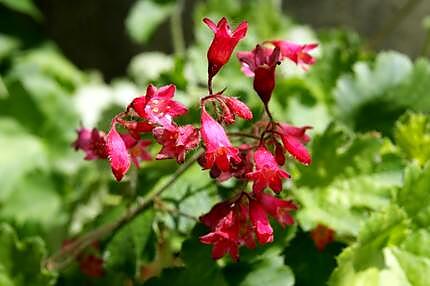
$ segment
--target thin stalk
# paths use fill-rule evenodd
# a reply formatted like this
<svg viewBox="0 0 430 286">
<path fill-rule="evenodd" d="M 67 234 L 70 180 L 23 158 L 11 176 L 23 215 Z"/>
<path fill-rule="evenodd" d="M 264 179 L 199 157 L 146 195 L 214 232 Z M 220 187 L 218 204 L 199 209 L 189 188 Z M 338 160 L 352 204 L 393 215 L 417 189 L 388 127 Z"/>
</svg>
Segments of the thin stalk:
<svg viewBox="0 0 430 286">
<path fill-rule="evenodd" d="M 172 36 L 173 46 L 175 53 L 175 54 L 183 56 L 185 52 L 185 43 L 183 30 L 182 23 L 182 12 L 183 8 L 184 0 L 177 0 L 174 9 L 174 11 L 171 16 L 170 21 L 170 28 Z"/>
<path fill-rule="evenodd" d="M 103 225 L 96 229 L 85 234 L 81 237 L 46 259 L 44 264 L 47 269 L 51 271 L 65 269 L 83 250 L 94 242 L 103 238 L 109 234 L 113 234 L 123 226 L 132 220 L 152 205 L 154 199 L 160 195 L 169 188 L 172 184 L 176 182 L 181 175 L 193 165 L 201 154 L 201 152 L 198 152 L 185 163 L 179 167 L 170 180 L 165 183 L 161 188 L 152 190 L 134 204 L 115 222 Z"/>
</svg>

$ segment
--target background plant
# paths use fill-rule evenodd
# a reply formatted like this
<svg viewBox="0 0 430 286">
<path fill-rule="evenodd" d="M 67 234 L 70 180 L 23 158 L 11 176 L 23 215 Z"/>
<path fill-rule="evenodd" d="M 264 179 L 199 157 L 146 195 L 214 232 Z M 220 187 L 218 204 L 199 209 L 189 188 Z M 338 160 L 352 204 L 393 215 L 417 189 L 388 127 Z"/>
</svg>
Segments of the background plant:
<svg viewBox="0 0 430 286">
<path fill-rule="evenodd" d="M 428 119 L 429 105 L 427 88 L 430 71 L 428 59 L 413 60 L 397 52 L 375 53 L 364 48 L 365 43 L 351 31 L 335 30 L 315 32 L 294 22 L 285 16 L 270 1 L 208 1 L 195 9 L 194 42 L 185 47 L 176 32 L 176 54 L 144 53 L 131 60 L 128 74 L 107 84 L 94 72 L 79 70 L 64 57 L 54 43 L 40 35 L 29 40 L 29 31 L 15 31 L 9 26 L 2 27 L 0 50 L 0 193 L 1 242 L 0 285 L 126 285 L 177 284 L 252 285 L 267 282 L 277 285 L 352 285 L 426 285 L 429 269 L 427 205 L 429 184 L 427 143 L 429 135 Z M 108 165 L 103 162 L 86 162 L 70 147 L 79 123 L 108 131 L 111 118 L 143 91 L 150 82 L 157 86 L 173 83 L 177 86 L 176 98 L 191 110 L 180 123 L 200 121 L 197 111 L 199 96 L 206 93 L 206 63 L 204 56 L 212 37 L 205 26 L 197 24 L 206 16 L 216 20 L 225 15 L 237 25 L 243 18 L 249 21 L 248 35 L 239 45 L 238 50 L 251 50 L 257 42 L 277 38 L 321 43 L 317 62 L 305 76 L 293 65 L 279 65 L 277 85 L 269 105 L 277 120 L 300 125 L 312 125 L 310 148 L 314 160 L 311 166 L 289 165 L 288 169 L 295 180 L 285 183 L 284 188 L 291 191 L 300 208 L 296 214 L 297 225 L 293 228 L 275 229 L 275 242 L 252 251 L 242 250 L 240 262 L 233 264 L 228 258 L 214 263 L 210 257 L 210 249 L 196 240 L 208 230 L 196 222 L 196 218 L 207 211 L 217 202 L 228 197 L 234 187 L 231 183 L 216 184 L 197 166 L 191 167 L 152 204 L 147 205 L 145 197 L 164 188 L 177 168 L 173 161 L 153 161 L 142 164 L 139 170 L 131 169 L 129 179 L 117 185 L 112 178 Z M 175 20 L 178 2 L 139 1 L 126 22 L 133 38 L 149 42 L 157 24 L 166 19 Z M 255 118 L 259 118 L 264 110 L 249 81 L 241 73 L 238 60 L 232 59 L 214 81 L 217 87 L 228 86 L 228 94 L 249 103 Z M 62 256 L 59 261 L 70 265 L 60 271 L 50 271 L 45 262 L 58 252 L 65 240 L 80 237 L 105 224 L 110 226 L 97 244 L 86 245 L 79 259 Z M 334 230 L 334 241 L 319 252 L 309 232 L 322 225 Z M 28 1 L 1 1 L 12 16 L 17 10 L 43 21 L 35 5 Z M 133 220 L 111 226 L 135 202 L 149 207 Z M 153 25 L 136 23 L 144 6 L 153 8 Z M 104 259 L 101 274 L 88 270 L 97 257 Z M 251 123 L 239 120 L 235 126 L 240 129 L 249 127 Z M 149 152 L 157 154 L 159 146 Z M 301 30 L 300 39 L 294 37 Z"/>
</svg>

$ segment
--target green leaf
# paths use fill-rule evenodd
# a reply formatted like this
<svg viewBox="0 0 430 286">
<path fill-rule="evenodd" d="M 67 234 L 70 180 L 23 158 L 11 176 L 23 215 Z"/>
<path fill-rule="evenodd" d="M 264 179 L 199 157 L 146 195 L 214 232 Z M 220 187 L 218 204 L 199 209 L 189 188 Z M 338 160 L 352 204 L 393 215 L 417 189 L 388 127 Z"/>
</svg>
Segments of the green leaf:
<svg viewBox="0 0 430 286">
<path fill-rule="evenodd" d="M 394 134 L 396 142 L 408 159 L 417 161 L 422 167 L 430 158 L 430 122 L 429 117 L 423 114 L 415 113 L 406 113 L 396 124 Z"/>
<path fill-rule="evenodd" d="M 3 202 L 11 193 L 26 174 L 34 170 L 46 170 L 48 165 L 45 148 L 38 138 L 27 133 L 15 120 L 0 118 L 0 151 L 0 177 L 2 178 L 0 182 L 0 202 Z"/>
<path fill-rule="evenodd" d="M 184 261 L 185 267 L 164 269 L 159 278 L 152 279 L 144 284 L 150 286 L 167 285 L 184 286 L 195 285 L 218 286 L 226 286 L 228 285 L 225 280 L 220 268 L 215 261 L 212 260 L 210 247 L 199 242 L 197 238 L 201 233 L 198 227 L 193 234 L 194 238 L 187 240 L 183 243 L 180 256 Z"/>
<path fill-rule="evenodd" d="M 237 282 L 231 285 L 250 286 L 272 285 L 275 286 L 290 286 L 294 285 L 294 277 L 293 273 L 290 268 L 283 263 L 283 258 L 275 253 L 271 253 L 271 254 L 256 260 L 248 266 L 250 268 L 246 272 L 242 280 Z M 237 273 L 229 273 L 233 276 Z"/>
<path fill-rule="evenodd" d="M 379 213 L 375 214 L 363 225 L 356 243 L 344 250 L 338 258 L 338 266 L 332 274 L 328 284 L 332 286 L 343 285 L 409 285 L 398 263 L 393 257 L 392 252 L 388 247 L 392 245 L 398 245 L 407 237 L 409 224 L 405 212 L 398 207 L 392 206 Z"/>
<path fill-rule="evenodd" d="M 151 209 L 145 211 L 119 230 L 114 236 L 108 244 L 105 250 L 104 255 L 105 266 L 107 270 L 125 273 L 131 277 L 133 277 L 138 273 L 140 260 L 143 254 L 143 250 L 148 242 L 152 229 L 152 225 L 154 217 L 154 211 Z"/>
<path fill-rule="evenodd" d="M 403 188 L 398 192 L 396 203 L 404 208 L 404 209 L 416 225 L 427 228 L 430 223 L 430 206 L 428 203 L 430 200 L 430 165 L 428 164 L 422 171 L 418 166 L 412 165 L 407 168 L 405 172 L 405 182 Z"/>
<path fill-rule="evenodd" d="M 19 46 L 20 45 L 19 40 L 10 36 L 4 34 L 0 34 L 0 61 L 2 61 L 6 58 L 10 56 Z"/>
<path fill-rule="evenodd" d="M 430 88 L 430 82 L 427 80 L 430 76 L 430 62 L 426 59 L 418 59 L 415 64 L 409 76 L 398 86 L 394 89 L 390 90 L 388 96 L 388 102 L 396 104 L 403 107 L 411 109 L 415 111 L 426 112 L 430 112 L 430 99 L 428 95 L 428 91 Z"/>
<path fill-rule="evenodd" d="M 357 236 L 363 220 L 367 219 L 371 213 L 389 205 L 394 190 L 401 185 L 401 178 L 403 170 L 403 164 L 397 155 L 384 150 L 386 143 L 375 133 L 361 134 L 353 134 L 339 125 L 331 124 L 323 134 L 314 136 L 311 147 L 314 162 L 309 166 L 299 166 L 299 172 L 297 181 L 297 188 L 293 189 L 295 199 L 301 204 L 297 216 L 301 227 L 305 230 L 312 229 L 321 223 L 335 230 L 339 236 Z"/>
<path fill-rule="evenodd" d="M 128 32 L 133 40 L 139 43 L 146 43 L 150 38 L 160 24 L 167 19 L 174 10 L 176 4 L 172 3 L 160 4 L 155 1 L 151 0 L 140 0 L 135 3 L 131 9 L 129 14 L 126 20 L 126 25 Z"/>
<path fill-rule="evenodd" d="M 19 241 L 16 234 L 12 228 L 6 224 L 0 224 L 0 285 L 5 286 L 24 286 L 28 285 L 41 286 L 54 285 L 55 281 L 55 275 L 41 268 L 42 260 L 46 255 L 46 250 L 43 241 L 38 238 L 29 238 L 22 241 Z"/>
<path fill-rule="evenodd" d="M 40 19 L 42 15 L 41 14 L 40 12 L 34 4 L 32 0 L 0 0 L 0 3 L 14 10 L 22 13 L 27 14 L 35 18 L 36 19 Z"/>
<path fill-rule="evenodd" d="M 298 231 L 295 237 L 284 250 L 285 263 L 292 268 L 296 282 L 296 285 L 300 285 L 325 286 L 332 271 L 336 266 L 336 261 L 335 257 L 342 250 L 343 244 L 335 242 L 328 244 L 323 251 L 319 251 L 316 247 L 309 233 L 306 233 L 302 231 Z M 312 276 L 308 274 L 312 272 Z"/>
<path fill-rule="evenodd" d="M 209 211 L 214 204 L 220 201 L 217 191 L 216 185 L 206 172 L 202 172 L 201 167 L 195 164 L 178 180 L 162 195 L 162 199 L 167 202 L 172 204 L 174 208 L 178 209 L 180 212 L 196 218 Z M 194 226 L 196 222 L 186 217 L 180 216 L 172 216 L 173 222 L 166 221 L 167 225 L 182 232 L 189 232 Z"/>
<path fill-rule="evenodd" d="M 418 286 L 424 286 L 428 285 L 428 273 L 430 273 L 430 257 L 423 257 L 415 255 L 403 250 L 395 248 L 397 249 L 393 249 L 393 252 L 398 261 L 400 265 L 404 271 L 411 285 Z"/>
<path fill-rule="evenodd" d="M 353 68 L 355 74 L 343 76 L 338 80 L 334 94 L 336 104 L 339 118 L 356 129 L 366 131 L 375 129 L 386 133 L 390 133 L 392 124 L 403 112 L 405 109 L 395 105 L 388 97 L 389 91 L 395 88 L 409 77 L 413 68 L 411 61 L 404 55 L 394 52 L 387 52 L 378 54 L 373 69 L 370 64 L 363 62 L 356 63 Z M 374 114 L 374 116 L 368 116 L 368 114 Z"/>
<path fill-rule="evenodd" d="M 13 222 L 18 226 L 31 225 L 41 226 L 43 228 L 47 231 L 52 227 L 57 226 L 66 222 L 66 218 L 65 214 L 62 210 L 62 203 L 61 198 L 57 192 L 50 177 L 42 173 L 33 173 L 21 179 L 19 183 L 15 187 L 13 192 L 8 196 L 7 201 L 0 209 L 0 218 Z"/>
</svg>

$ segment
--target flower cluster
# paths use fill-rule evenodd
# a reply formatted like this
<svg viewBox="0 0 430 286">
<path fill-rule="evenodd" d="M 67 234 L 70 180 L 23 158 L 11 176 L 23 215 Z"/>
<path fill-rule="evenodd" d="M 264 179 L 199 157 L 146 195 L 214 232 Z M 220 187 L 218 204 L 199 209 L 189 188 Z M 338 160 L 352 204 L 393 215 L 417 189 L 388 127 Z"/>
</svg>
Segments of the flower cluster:
<svg viewBox="0 0 430 286">
<path fill-rule="evenodd" d="M 267 116 L 256 122 L 250 132 L 228 133 L 225 127 L 234 123 L 237 119 L 252 120 L 253 115 L 249 107 L 239 99 L 224 94 L 225 89 L 218 92 L 213 92 L 212 80 L 229 60 L 238 42 L 246 36 L 248 24 L 243 21 L 233 32 L 224 17 L 216 24 L 205 17 L 204 22 L 215 34 L 207 54 L 208 64 L 208 93 L 200 98 L 200 126 L 196 127 L 190 124 L 180 126 L 173 119 L 187 113 L 187 108 L 173 99 L 175 92 L 175 85 L 169 85 L 158 88 L 150 84 L 147 88 L 145 95 L 134 99 L 123 112 L 113 118 L 111 128 L 107 134 L 95 129 L 91 130 L 83 128 L 78 130 L 78 138 L 72 146 L 85 151 L 87 160 L 108 159 L 115 177 L 119 182 L 127 172 L 132 161 L 138 168 L 140 161 L 152 159 L 146 148 L 155 141 L 162 146 L 155 159 L 175 159 L 179 165 L 184 162 L 187 153 L 200 146 L 204 151 L 197 161 L 204 170 L 208 170 L 211 177 L 219 181 L 224 181 L 234 177 L 240 182 L 239 187 L 231 199 L 218 203 L 206 214 L 200 217 L 201 222 L 210 228 L 210 232 L 200 238 L 202 243 L 213 245 L 213 258 L 218 259 L 228 253 L 236 261 L 239 257 L 239 247 L 255 248 L 257 243 L 264 244 L 272 242 L 274 238 L 273 230 L 268 217 L 273 218 L 284 227 L 293 223 L 292 211 L 298 208 L 291 200 L 286 200 L 276 197 L 283 190 L 283 181 L 289 179 L 290 175 L 283 167 L 289 155 L 301 163 L 307 165 L 311 163 L 311 157 L 305 146 L 310 139 L 306 132 L 311 126 L 298 127 L 275 121 L 268 107 L 275 85 L 275 71 L 277 66 L 287 59 L 306 69 L 316 61 L 308 52 L 317 47 L 316 44 L 300 45 L 286 41 L 266 41 L 258 45 L 251 51 L 238 52 L 237 56 L 242 66 L 242 70 L 246 76 L 254 78 L 254 89 L 262 101 Z M 236 147 L 232 142 L 232 136 L 241 140 Z M 248 183 L 252 183 L 252 190 L 247 190 Z M 117 127 L 122 128 L 121 132 L 117 132 Z"/>
</svg>

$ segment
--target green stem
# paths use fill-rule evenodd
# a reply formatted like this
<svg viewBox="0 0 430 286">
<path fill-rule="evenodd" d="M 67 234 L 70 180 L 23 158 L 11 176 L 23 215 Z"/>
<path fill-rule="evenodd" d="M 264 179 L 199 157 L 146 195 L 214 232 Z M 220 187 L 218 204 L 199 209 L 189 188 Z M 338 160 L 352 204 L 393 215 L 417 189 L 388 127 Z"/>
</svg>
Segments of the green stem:
<svg viewBox="0 0 430 286">
<path fill-rule="evenodd" d="M 177 0 L 176 3 L 175 7 L 170 20 L 170 28 L 172 35 L 173 46 L 174 48 L 175 54 L 183 56 L 185 52 L 185 46 L 184 35 L 182 27 L 182 20 L 183 0 Z"/>
<path fill-rule="evenodd" d="M 100 240 L 109 234 L 113 234 L 123 226 L 132 220 L 152 205 L 153 200 L 166 190 L 182 175 L 195 163 L 202 152 L 197 152 L 187 162 L 180 166 L 174 174 L 161 188 L 152 190 L 139 200 L 139 197 L 135 204 L 128 208 L 126 212 L 115 222 L 103 225 L 96 229 L 87 233 L 67 246 L 58 251 L 58 252 L 47 258 L 44 264 L 47 269 L 51 271 L 60 270 L 68 266 L 83 250 L 94 242 Z"/>
</svg>

